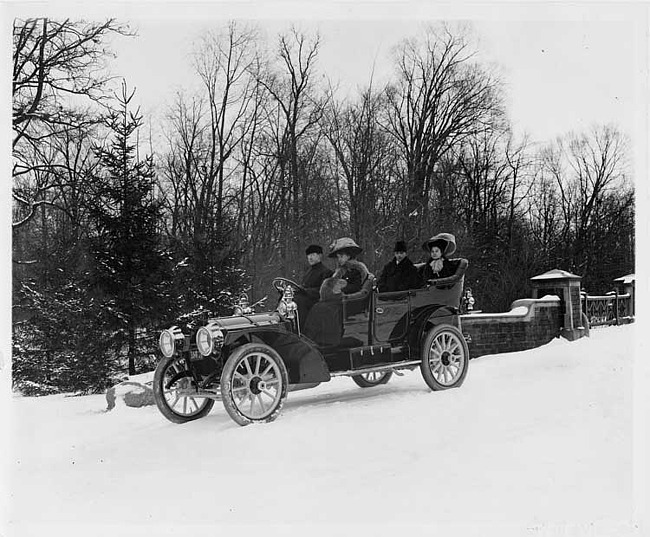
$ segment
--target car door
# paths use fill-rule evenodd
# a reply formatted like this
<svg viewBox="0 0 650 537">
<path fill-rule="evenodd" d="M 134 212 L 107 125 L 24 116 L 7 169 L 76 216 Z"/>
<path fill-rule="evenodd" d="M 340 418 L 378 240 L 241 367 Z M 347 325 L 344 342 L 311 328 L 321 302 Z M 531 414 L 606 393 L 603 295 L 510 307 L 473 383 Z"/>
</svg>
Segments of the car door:
<svg viewBox="0 0 650 537">
<path fill-rule="evenodd" d="M 375 295 L 373 329 L 374 341 L 378 343 L 383 343 L 400 341 L 406 336 L 409 324 L 410 316 L 409 312 L 411 295 L 411 291 L 378 293 Z"/>
<path fill-rule="evenodd" d="M 349 299 L 345 296 L 342 302 L 343 308 L 343 336 L 341 340 L 341 344 L 346 347 L 364 346 L 369 344 L 370 306 L 372 302 L 370 296 L 366 296 L 362 298 Z"/>
</svg>

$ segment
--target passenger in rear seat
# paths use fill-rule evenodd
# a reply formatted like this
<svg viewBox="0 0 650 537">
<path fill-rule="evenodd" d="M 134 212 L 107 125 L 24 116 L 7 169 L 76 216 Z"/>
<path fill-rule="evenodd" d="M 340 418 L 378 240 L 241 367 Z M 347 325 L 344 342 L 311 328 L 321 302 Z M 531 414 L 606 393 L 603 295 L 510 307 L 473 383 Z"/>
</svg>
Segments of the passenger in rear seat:
<svg viewBox="0 0 650 537">
<path fill-rule="evenodd" d="M 454 235 L 447 233 L 440 233 L 427 240 L 423 245 L 423 249 L 430 253 L 430 258 L 420 269 L 421 285 L 424 287 L 431 285 L 441 288 L 450 288 L 462 278 L 468 265 L 467 260 L 463 258 L 451 259 L 447 257 L 456 251 L 456 244 Z"/>
<path fill-rule="evenodd" d="M 378 288 L 379 292 L 386 292 L 403 291 L 419 287 L 419 274 L 413 263 L 409 258 L 407 253 L 408 249 L 405 241 L 397 241 L 394 248 L 394 258 L 383 267 L 378 282 Z"/>
</svg>

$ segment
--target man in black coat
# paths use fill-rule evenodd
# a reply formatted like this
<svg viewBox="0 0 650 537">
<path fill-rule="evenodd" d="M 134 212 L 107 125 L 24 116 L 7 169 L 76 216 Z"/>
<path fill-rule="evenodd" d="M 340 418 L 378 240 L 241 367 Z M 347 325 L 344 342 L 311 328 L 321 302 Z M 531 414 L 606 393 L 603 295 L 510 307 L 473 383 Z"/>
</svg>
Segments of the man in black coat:
<svg viewBox="0 0 650 537">
<path fill-rule="evenodd" d="M 303 289 L 298 291 L 294 298 L 298 307 L 299 318 L 304 323 L 311 308 L 319 299 L 319 293 L 322 282 L 333 274 L 333 271 L 328 268 L 322 263 L 323 251 L 322 247 L 313 243 L 306 248 L 305 253 L 310 266 L 300 283 Z"/>
<path fill-rule="evenodd" d="M 380 292 L 402 291 L 419 287 L 420 278 L 417 269 L 407 255 L 407 244 L 403 241 L 397 241 L 394 250 L 394 258 L 383 267 L 378 283 L 378 288 Z"/>
</svg>

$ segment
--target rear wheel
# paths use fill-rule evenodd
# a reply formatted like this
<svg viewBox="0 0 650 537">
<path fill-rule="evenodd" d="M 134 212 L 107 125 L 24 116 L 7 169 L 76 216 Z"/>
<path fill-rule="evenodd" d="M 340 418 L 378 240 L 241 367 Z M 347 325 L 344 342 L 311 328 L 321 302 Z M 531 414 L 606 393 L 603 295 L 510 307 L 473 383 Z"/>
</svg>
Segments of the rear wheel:
<svg viewBox="0 0 650 537">
<path fill-rule="evenodd" d="M 360 387 L 365 388 L 372 387 L 380 385 L 385 384 L 390 380 L 393 375 L 393 371 L 376 371 L 352 376 L 352 380 Z"/>
<path fill-rule="evenodd" d="M 193 396 L 192 376 L 183 359 L 173 356 L 160 361 L 154 373 L 153 391 L 156 404 L 161 413 L 169 420 L 174 423 L 180 424 L 204 417 L 210 412 L 214 405 L 214 399 Z"/>
<path fill-rule="evenodd" d="M 441 325 L 432 329 L 427 335 L 422 351 L 421 372 L 426 383 L 432 390 L 437 391 L 458 387 L 462 384 L 468 371 L 469 353 L 467 344 L 462 334 L 456 327 L 449 325 Z"/>
<path fill-rule="evenodd" d="M 287 394 L 288 384 L 288 375 L 285 364 L 278 353 L 266 344 L 246 344 L 236 349 L 230 356 L 225 364 L 221 379 L 221 391 L 223 403 L 227 412 L 234 421 L 240 425 L 247 425 L 253 422 L 270 422 L 276 419 L 281 409 Z"/>
</svg>

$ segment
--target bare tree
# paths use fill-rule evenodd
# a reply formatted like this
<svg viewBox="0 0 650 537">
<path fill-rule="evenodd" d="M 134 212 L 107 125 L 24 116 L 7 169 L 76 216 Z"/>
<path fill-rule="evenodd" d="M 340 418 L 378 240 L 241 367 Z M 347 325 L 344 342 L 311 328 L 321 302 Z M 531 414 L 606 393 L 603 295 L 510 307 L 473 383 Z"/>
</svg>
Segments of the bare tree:
<svg viewBox="0 0 650 537">
<path fill-rule="evenodd" d="M 88 227 L 88 207 L 94 196 L 93 172 L 98 164 L 91 149 L 97 137 L 97 128 L 74 129 L 60 133 L 47 143 L 33 147 L 30 153 L 24 152 L 25 162 L 33 166 L 32 173 L 15 177 L 13 191 L 15 199 L 40 199 L 39 205 L 33 207 L 26 203 L 16 203 L 13 208 L 13 218 L 18 225 L 14 227 L 13 250 L 14 276 L 18 282 L 31 277 L 44 286 L 53 285 L 83 271 Z"/>
<path fill-rule="evenodd" d="M 598 223 L 597 207 L 607 193 L 621 186 L 628 172 L 627 151 L 627 141 L 620 131 L 611 126 L 593 127 L 589 133 L 570 138 L 567 157 L 576 192 L 575 208 L 576 212 L 576 242 L 582 247 L 590 229 Z"/>
<path fill-rule="evenodd" d="M 20 217 L 14 224 L 14 229 L 23 226 L 35 215 L 39 207 L 50 203 L 45 193 L 56 185 L 47 181 L 55 176 L 42 171 L 63 166 L 63 163 L 40 161 L 37 157 L 42 151 L 43 145 L 62 134 L 66 136 L 74 129 L 84 128 L 99 120 L 87 111 L 79 112 L 74 110 L 84 103 L 103 100 L 105 93 L 106 83 L 111 79 L 104 69 L 108 52 L 103 45 L 109 34 L 129 35 L 128 28 L 110 19 L 101 23 L 88 23 L 68 20 L 56 21 L 45 18 L 13 21 L 13 76 L 12 89 L 13 105 L 12 110 L 13 138 L 12 145 L 14 158 L 13 177 L 22 179 L 22 185 L 27 180 L 34 180 L 35 186 L 29 196 L 14 193 L 14 200 L 20 207 Z"/>
<path fill-rule="evenodd" d="M 279 167 L 278 171 L 288 197 L 289 220 L 285 219 L 283 234 L 284 242 L 281 246 L 282 258 L 292 258 L 298 253 L 297 246 L 302 238 L 297 235 L 298 230 L 304 229 L 305 201 L 304 196 L 309 179 L 310 159 L 316 152 L 319 133 L 318 125 L 322 118 L 324 110 L 324 99 L 318 96 L 314 80 L 316 62 L 320 43 L 319 35 L 311 39 L 307 35 L 292 27 L 289 33 L 280 35 L 278 39 L 276 57 L 277 66 L 271 65 L 259 73 L 258 79 L 270 96 L 276 108 L 276 112 L 271 112 L 268 116 L 271 120 L 271 126 L 275 131 L 276 155 Z"/>
<path fill-rule="evenodd" d="M 228 289 L 232 287 L 226 273 L 236 276 L 236 271 L 230 270 L 236 263 L 241 247 L 233 237 L 239 224 L 238 206 L 241 199 L 241 185 L 246 179 L 239 152 L 251 133 L 255 131 L 260 103 L 260 89 L 256 74 L 259 65 L 256 30 L 230 22 L 222 31 L 209 32 L 203 35 L 194 55 L 194 65 L 201 84 L 198 95 L 179 94 L 168 116 L 169 128 L 166 134 L 169 146 L 164 163 L 162 189 L 170 215 L 167 223 L 169 237 L 185 275 L 194 284 L 193 296 L 188 298 L 187 307 L 206 307 L 216 312 L 231 301 Z"/>
<path fill-rule="evenodd" d="M 170 235 L 186 241 L 191 241 L 194 235 L 196 220 L 193 216 L 199 196 L 201 165 L 205 151 L 204 128 L 200 121 L 203 116 L 203 103 L 198 98 L 185 98 L 179 94 L 167 117 L 169 130 L 166 134 L 168 147 L 162 167 L 164 201 L 169 215 L 168 222 L 168 231 Z"/>
<path fill-rule="evenodd" d="M 502 133 L 490 131 L 477 134 L 467 139 L 455 154 L 460 176 L 456 181 L 455 208 L 463 217 L 466 228 L 473 234 L 479 233 L 484 241 L 485 236 L 496 236 L 506 209 L 510 175 L 507 163 L 503 157 L 504 146 Z"/>
<path fill-rule="evenodd" d="M 597 263 L 600 255 L 594 248 L 605 229 L 601 223 L 609 216 L 603 213 L 604 200 L 619 192 L 624 198 L 627 187 L 628 167 L 628 145 L 626 137 L 612 125 L 593 127 L 590 131 L 580 134 L 571 134 L 560 138 L 542 150 L 541 156 L 543 177 L 552 179 L 557 187 L 561 217 L 561 230 L 558 239 L 566 248 L 565 259 L 575 271 L 589 273 L 593 265 Z"/>
<path fill-rule="evenodd" d="M 233 150 L 243 139 L 252 124 L 249 120 L 250 110 L 255 104 L 257 82 L 252 75 L 257 65 L 257 55 L 255 47 L 256 32 L 249 28 L 239 28 L 236 23 L 231 22 L 224 33 L 209 33 L 204 36 L 200 47 L 195 56 L 195 65 L 207 95 L 206 102 L 209 115 L 209 120 L 206 129 L 208 147 L 206 157 L 204 198 L 199 209 L 206 212 L 214 203 L 216 223 L 222 221 L 224 201 L 224 190 L 229 170 L 227 164 L 232 155 Z"/>
<path fill-rule="evenodd" d="M 428 221 L 429 195 L 441 157 L 451 148 L 458 145 L 467 137 L 492 128 L 501 118 L 501 104 L 498 80 L 484 68 L 475 63 L 467 40 L 462 33 L 455 34 L 447 25 L 437 28 L 429 28 L 421 40 L 413 39 L 404 41 L 397 50 L 397 82 L 387 89 L 390 111 L 388 126 L 401 148 L 406 169 L 407 205 L 403 215 L 402 226 L 405 236 L 412 238 L 421 236 Z"/>
<path fill-rule="evenodd" d="M 397 236 L 398 220 L 394 217 L 402 203 L 398 194 L 397 158 L 393 138 L 381 127 L 381 118 L 386 102 L 385 95 L 373 91 L 371 86 L 359 93 L 357 102 L 340 104 L 331 99 L 328 114 L 326 136 L 333 150 L 338 165 L 337 170 L 343 184 L 344 192 L 343 201 L 347 201 L 350 232 L 368 254 L 380 251 Z M 365 256 L 368 262 L 376 261 Z"/>
<path fill-rule="evenodd" d="M 531 192 L 527 201 L 526 220 L 530 229 L 530 244 L 538 253 L 540 258 L 553 259 L 560 245 L 562 219 L 560 215 L 561 209 L 558 191 L 555 181 L 542 173 L 538 170 L 533 177 Z"/>
</svg>

